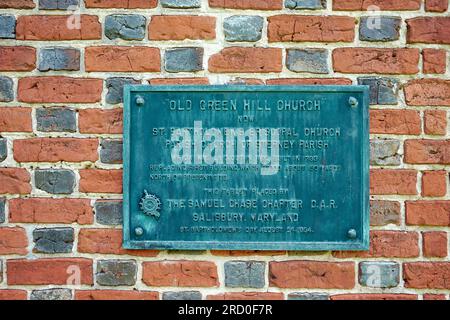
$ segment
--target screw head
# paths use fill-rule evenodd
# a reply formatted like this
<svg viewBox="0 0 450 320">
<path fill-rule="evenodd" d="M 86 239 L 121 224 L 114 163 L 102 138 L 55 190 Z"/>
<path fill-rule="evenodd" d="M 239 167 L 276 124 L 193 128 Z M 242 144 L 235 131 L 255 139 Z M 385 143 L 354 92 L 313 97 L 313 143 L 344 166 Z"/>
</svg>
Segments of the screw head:
<svg viewBox="0 0 450 320">
<path fill-rule="evenodd" d="M 142 236 L 144 232 L 144 230 L 140 227 L 136 227 L 135 230 L 135 234 L 138 236 Z"/>
<path fill-rule="evenodd" d="M 145 103 L 145 99 L 141 96 L 137 96 L 135 101 L 136 103 L 136 105 L 141 106 L 143 106 Z"/>
<path fill-rule="evenodd" d="M 348 238 L 353 239 L 355 239 L 357 235 L 357 233 L 355 229 L 349 229 L 347 233 Z"/>
<path fill-rule="evenodd" d="M 359 104 L 357 99 L 354 97 L 350 97 L 348 103 L 349 101 L 349 105 L 353 108 L 356 108 L 358 105 Z"/>
</svg>

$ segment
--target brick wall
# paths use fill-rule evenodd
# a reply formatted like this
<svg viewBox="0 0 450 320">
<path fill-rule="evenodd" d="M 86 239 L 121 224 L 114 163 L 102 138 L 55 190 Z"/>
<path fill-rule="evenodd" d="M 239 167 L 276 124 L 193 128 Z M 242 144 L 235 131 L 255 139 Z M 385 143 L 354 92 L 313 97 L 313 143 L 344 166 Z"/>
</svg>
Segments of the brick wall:
<svg viewBox="0 0 450 320">
<path fill-rule="evenodd" d="M 450 44 L 450 20 L 447 0 L 142 0 L 0 0 L 0 299 L 90 299 L 115 298 L 155 299 L 191 298 L 216 299 L 291 299 L 320 298 L 343 299 L 449 299 L 450 285 L 449 234 L 450 218 L 449 168 L 450 160 L 449 110 L 450 104 L 450 69 L 448 65 Z M 121 177 L 122 87 L 124 83 L 161 84 L 367 84 L 371 91 L 370 131 L 371 135 L 371 246 L 368 252 L 203 251 L 199 252 L 126 250 L 121 247 Z M 382 12 L 367 12 L 369 5 L 376 5 Z M 78 16 L 66 8 L 79 5 Z M 372 281 L 376 271 L 381 281 Z M 370 28 L 372 23 L 378 23 L 379 29 Z"/>
</svg>

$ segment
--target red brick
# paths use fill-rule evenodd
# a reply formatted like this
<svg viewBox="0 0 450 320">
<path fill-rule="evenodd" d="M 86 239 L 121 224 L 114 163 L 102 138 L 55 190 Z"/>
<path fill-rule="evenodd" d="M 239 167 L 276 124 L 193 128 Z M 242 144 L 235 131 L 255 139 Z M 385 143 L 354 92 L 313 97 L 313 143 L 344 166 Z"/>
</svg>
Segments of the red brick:
<svg viewBox="0 0 450 320">
<path fill-rule="evenodd" d="M 122 170 L 114 170 L 92 169 L 84 169 L 79 171 L 80 177 L 79 188 L 80 192 L 91 193 L 122 193 Z"/>
<path fill-rule="evenodd" d="M 147 291 L 127 290 L 75 290 L 75 300 L 158 300 L 159 295 L 158 292 Z"/>
<path fill-rule="evenodd" d="M 448 31 L 450 28 L 450 17 L 418 17 L 411 19 L 406 19 L 407 29 L 407 43 L 421 43 L 444 44 L 450 44 L 450 34 Z"/>
<path fill-rule="evenodd" d="M 137 46 L 138 47 L 112 46 L 98 46 L 94 47 L 89 47 L 85 49 L 85 68 L 87 72 L 103 71 L 116 72 L 155 72 L 160 71 L 161 64 L 160 59 L 160 53 L 158 48 Z"/>
<path fill-rule="evenodd" d="M 58 76 L 52 76 L 50 77 L 29 77 L 19 79 L 18 88 L 18 100 L 23 102 L 32 103 L 94 103 L 100 101 L 103 88 L 103 80 L 99 79 L 85 78 L 74 78 Z"/>
<path fill-rule="evenodd" d="M 32 1 L 34 0 L 0 0 L 0 8 L 9 8 L 26 9 L 30 9 L 35 8 L 35 3 Z"/>
<path fill-rule="evenodd" d="M 1 289 L 0 292 L 0 301 L 9 300 L 27 300 L 27 291 L 23 290 L 13 289 Z M 13 0 L 15 1 L 17 0 Z"/>
<path fill-rule="evenodd" d="M 418 243 L 419 239 L 417 232 L 394 231 L 382 230 L 374 230 L 370 232 L 370 246 L 369 251 L 341 251 L 333 252 L 333 256 L 339 258 L 353 258 L 357 257 L 364 258 L 414 258 L 419 256 L 419 247 Z"/>
<path fill-rule="evenodd" d="M 261 79 L 251 78 L 245 78 L 237 77 L 232 79 L 231 79 L 227 82 L 228 84 L 239 85 L 264 85 L 265 83 L 265 81 Z"/>
<path fill-rule="evenodd" d="M 381 293 L 377 293 L 367 294 L 364 293 L 360 294 L 341 294 L 333 295 L 329 298 L 332 300 L 417 300 L 418 296 L 415 294 L 396 294 L 384 293 L 386 294 Z"/>
<path fill-rule="evenodd" d="M 445 294 L 424 294 L 423 296 L 423 300 L 446 300 L 446 298 Z"/>
<path fill-rule="evenodd" d="M 424 114 L 424 131 L 426 134 L 437 135 L 445 135 L 447 131 L 447 115 L 446 111 L 442 110 L 426 110 Z"/>
<path fill-rule="evenodd" d="M 283 293 L 267 292 L 228 292 L 226 293 L 207 295 L 207 300 L 284 300 L 284 296 Z"/>
<path fill-rule="evenodd" d="M 425 0 L 425 11 L 430 12 L 443 12 L 447 11 L 448 5 L 448 0 Z"/>
<path fill-rule="evenodd" d="M 352 79 L 342 78 L 278 78 L 276 79 L 268 79 L 266 82 L 267 85 L 279 85 L 283 84 L 292 85 L 352 85 Z"/>
<path fill-rule="evenodd" d="M 424 140 L 406 140 L 404 146 L 404 163 L 427 164 L 450 164 L 450 140 Z"/>
<path fill-rule="evenodd" d="M 216 287 L 219 285 L 216 265 L 212 262 L 202 261 L 191 261 L 183 260 L 181 261 L 169 261 L 147 262 L 143 262 L 143 271 L 142 280 L 146 285 L 151 286 L 164 287 L 168 286 L 179 287 Z"/>
<path fill-rule="evenodd" d="M 0 71 L 33 71 L 36 67 L 36 49 L 32 47 L 24 46 L 5 46 L 0 48 Z"/>
<path fill-rule="evenodd" d="M 85 109 L 79 110 L 79 116 L 78 120 L 79 124 L 79 129 L 80 133 L 110 134 L 118 134 L 122 133 L 123 129 L 123 111 L 120 107 L 115 109 Z"/>
<path fill-rule="evenodd" d="M 5 107 L 0 109 L 0 132 L 32 132 L 32 128 L 31 113 L 32 109 L 23 107 Z"/>
<path fill-rule="evenodd" d="M 135 9 L 145 9 L 156 8 L 158 1 L 156 0 L 84 0 L 86 8 L 114 8 Z"/>
<path fill-rule="evenodd" d="M 102 31 L 101 25 L 97 16 L 91 15 L 80 15 L 80 23 L 81 29 L 75 28 L 71 28 L 70 21 L 70 15 L 30 15 L 28 16 L 20 16 L 17 18 L 16 35 L 16 39 L 21 40 L 50 41 L 77 40 L 94 40 L 101 39 Z"/>
<path fill-rule="evenodd" d="M 354 40 L 355 32 L 354 33 L 356 20 L 352 17 L 340 16 L 326 16 L 286 15 L 276 15 L 268 18 L 268 38 L 269 42 L 351 42 Z"/>
<path fill-rule="evenodd" d="M 89 199 L 62 199 L 40 198 L 17 198 L 9 200 L 9 211 L 10 217 L 9 221 L 13 223 L 64 223 L 69 224 L 73 223 L 84 224 L 92 224 L 94 219 L 93 212 Z"/>
<path fill-rule="evenodd" d="M 340 11 L 367 11 L 371 6 L 375 6 L 382 10 L 392 11 L 413 10 L 419 10 L 421 5 L 421 0 L 394 0 L 390 1 L 382 0 L 333 0 L 333 10 Z"/>
<path fill-rule="evenodd" d="M 213 55 L 209 58 L 209 71 L 215 73 L 225 72 L 238 73 L 243 73 L 252 72 L 257 73 L 280 72 L 282 71 L 282 49 L 276 48 L 264 48 L 242 47 L 228 47 L 221 50 L 220 52 Z"/>
<path fill-rule="evenodd" d="M 240 9 L 244 9 L 265 10 L 277 10 L 282 9 L 283 4 L 282 0 L 209 0 L 209 6 L 213 8 L 219 8 Z"/>
<path fill-rule="evenodd" d="M 413 195 L 417 194 L 417 171 L 413 170 L 405 169 L 371 169 L 370 172 L 370 195 Z"/>
<path fill-rule="evenodd" d="M 421 123 L 420 112 L 412 110 L 377 109 L 370 109 L 370 133 L 375 134 L 392 134 L 415 135 L 419 135 L 421 132 Z"/>
<path fill-rule="evenodd" d="M 355 271 L 353 262 L 335 262 L 313 261 L 288 261 L 278 262 L 274 261 L 269 263 L 269 276 L 270 286 L 282 288 L 309 288 L 332 289 L 352 289 L 355 284 Z"/>
<path fill-rule="evenodd" d="M 422 49 L 423 63 L 423 73 L 430 74 L 444 74 L 446 71 L 446 67 L 447 61 L 446 51 L 442 49 Z"/>
<path fill-rule="evenodd" d="M 13 255 L 11 254 L 23 255 L 27 254 L 28 250 L 27 251 L 28 241 L 25 229 L 18 227 L 0 227 L 0 255 Z"/>
<path fill-rule="evenodd" d="M 22 168 L 0 168 L 0 194 L 29 194 L 31 191 L 30 179 L 31 181 L 30 175 L 26 169 Z"/>
<path fill-rule="evenodd" d="M 404 86 L 406 103 L 409 105 L 418 106 L 450 106 L 450 80 L 436 79 L 419 79 L 410 81 Z"/>
<path fill-rule="evenodd" d="M 376 200 L 370 200 L 370 226 L 382 226 L 390 224 L 400 225 L 400 216 L 401 214 L 400 203 L 396 201 Z"/>
<path fill-rule="evenodd" d="M 52 259 L 48 259 L 26 260 L 25 259 L 15 260 L 8 260 L 6 264 L 8 272 L 8 277 L 7 281 L 8 285 L 55 285 L 78 284 L 72 281 L 78 274 L 80 283 L 81 284 L 93 285 L 93 275 L 92 260 L 83 258 L 56 258 Z"/>
<path fill-rule="evenodd" d="M 195 40 L 199 39 L 206 40 L 211 40 L 216 38 L 215 28 L 216 24 L 216 18 L 214 17 L 203 16 L 175 15 L 156 15 L 151 18 L 149 26 L 149 40 L 181 40 L 190 39 Z"/>
<path fill-rule="evenodd" d="M 406 225 L 419 225 L 442 226 L 450 226 L 450 201 L 405 201 L 406 209 Z"/>
<path fill-rule="evenodd" d="M 189 78 L 156 78 L 150 79 L 148 80 L 149 84 L 154 85 L 205 85 L 209 84 L 209 79 L 205 77 L 193 77 Z"/>
<path fill-rule="evenodd" d="M 403 263 L 403 276 L 405 283 L 405 288 L 432 289 L 450 289 L 450 262 L 413 262 L 409 263 Z"/>
<path fill-rule="evenodd" d="M 439 171 L 424 171 L 422 177 L 422 196 L 435 197 L 440 197 L 445 196 L 446 192 L 447 178 L 447 172 L 443 170 Z"/>
<path fill-rule="evenodd" d="M 97 150 L 98 146 L 98 139 L 66 138 L 31 138 L 29 139 L 20 139 L 14 140 L 13 146 L 14 152 L 14 159 L 19 162 L 57 162 L 62 161 L 71 162 L 94 161 L 98 160 L 98 154 Z"/>
<path fill-rule="evenodd" d="M 78 238 L 78 252 L 82 253 L 101 254 L 128 255 L 150 257 L 158 256 L 159 251 L 155 250 L 127 250 L 122 247 L 122 229 L 96 228 L 91 228 L 89 229 L 81 229 Z"/>
<path fill-rule="evenodd" d="M 215 256 L 227 256 L 231 257 L 244 256 L 274 256 L 285 255 L 287 251 L 269 251 L 249 250 L 210 250 L 211 254 Z"/>
<path fill-rule="evenodd" d="M 444 231 L 432 231 L 430 232 L 422 232 L 423 242 L 423 255 L 426 257 L 446 257 L 448 252 L 447 243 L 448 242 L 447 233 Z"/>
<path fill-rule="evenodd" d="M 332 57 L 334 71 L 344 73 L 366 73 L 389 74 L 414 74 L 419 72 L 418 66 L 420 53 L 419 49 L 411 48 L 338 48 L 333 50 Z"/>
</svg>

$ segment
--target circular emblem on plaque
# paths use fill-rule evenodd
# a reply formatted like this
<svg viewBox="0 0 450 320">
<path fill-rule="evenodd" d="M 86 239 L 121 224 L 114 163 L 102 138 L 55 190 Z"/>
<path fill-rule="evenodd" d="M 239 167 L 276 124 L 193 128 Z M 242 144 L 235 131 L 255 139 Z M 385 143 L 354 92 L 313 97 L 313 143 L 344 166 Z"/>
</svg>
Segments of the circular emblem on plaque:
<svg viewBox="0 0 450 320">
<path fill-rule="evenodd" d="M 140 207 L 144 214 L 155 217 L 157 220 L 160 216 L 161 204 L 160 200 L 156 195 L 148 193 L 147 190 L 144 190 L 144 195 L 141 199 L 140 203 Z"/>
</svg>

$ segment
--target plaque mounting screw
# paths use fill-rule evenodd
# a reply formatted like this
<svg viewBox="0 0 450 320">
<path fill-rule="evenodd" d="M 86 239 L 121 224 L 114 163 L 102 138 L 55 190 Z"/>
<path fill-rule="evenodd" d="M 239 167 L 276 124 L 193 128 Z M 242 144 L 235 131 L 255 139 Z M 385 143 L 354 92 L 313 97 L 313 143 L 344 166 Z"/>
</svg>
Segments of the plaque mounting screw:
<svg viewBox="0 0 450 320">
<path fill-rule="evenodd" d="M 358 105 L 358 100 L 354 97 L 350 97 L 348 103 L 349 101 L 349 105 L 353 108 L 356 108 Z"/>
<path fill-rule="evenodd" d="M 143 106 L 145 103 L 145 99 L 141 96 L 137 96 L 135 101 L 137 106 Z"/>
<path fill-rule="evenodd" d="M 135 230 L 135 234 L 138 236 L 142 236 L 144 232 L 144 230 L 140 227 L 136 227 Z"/>
<path fill-rule="evenodd" d="M 348 238 L 353 239 L 355 239 L 357 235 L 357 233 L 355 229 L 349 229 L 347 233 Z"/>
</svg>

